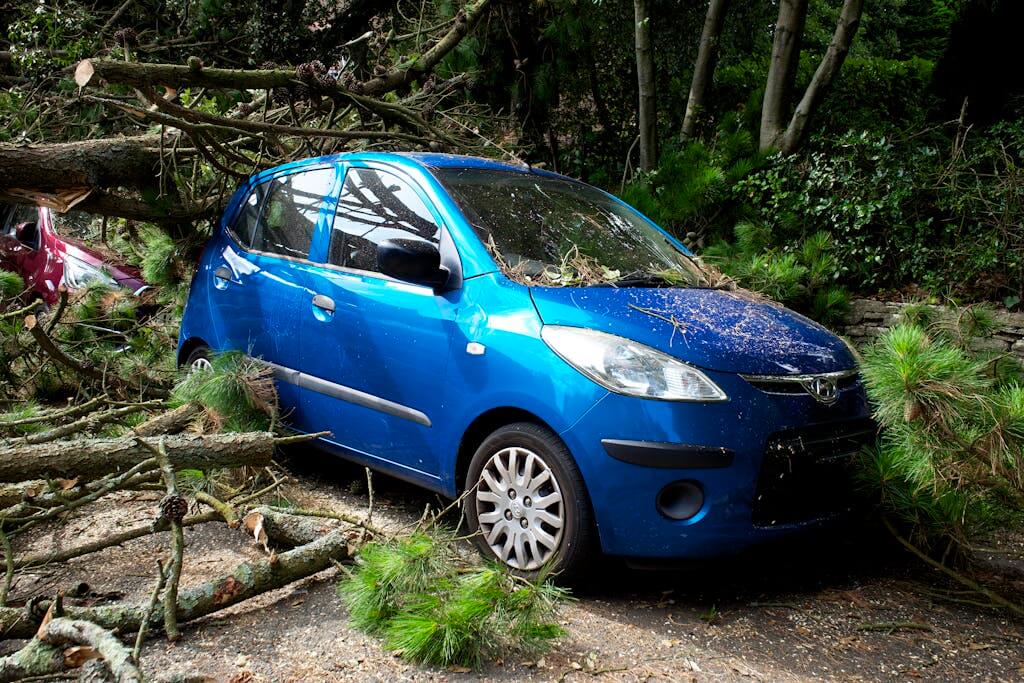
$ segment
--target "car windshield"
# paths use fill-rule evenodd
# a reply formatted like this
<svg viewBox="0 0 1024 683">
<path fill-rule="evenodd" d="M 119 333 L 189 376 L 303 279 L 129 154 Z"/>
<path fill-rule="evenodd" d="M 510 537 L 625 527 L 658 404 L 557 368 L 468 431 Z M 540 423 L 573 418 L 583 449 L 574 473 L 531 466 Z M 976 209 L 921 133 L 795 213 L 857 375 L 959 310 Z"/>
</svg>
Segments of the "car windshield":
<svg viewBox="0 0 1024 683">
<path fill-rule="evenodd" d="M 508 275 L 532 284 L 708 287 L 709 280 L 697 261 L 674 245 L 666 236 L 635 211 L 593 187 L 573 181 L 524 173 L 474 169 L 436 169 L 435 173 L 459 205 L 468 220 Z"/>
</svg>

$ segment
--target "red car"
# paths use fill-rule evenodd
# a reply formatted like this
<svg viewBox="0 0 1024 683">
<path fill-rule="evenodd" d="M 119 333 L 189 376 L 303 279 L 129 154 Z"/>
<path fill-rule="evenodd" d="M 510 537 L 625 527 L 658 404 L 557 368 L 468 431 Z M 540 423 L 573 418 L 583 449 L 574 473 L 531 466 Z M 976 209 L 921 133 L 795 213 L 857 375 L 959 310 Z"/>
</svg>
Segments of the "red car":
<svg viewBox="0 0 1024 683">
<path fill-rule="evenodd" d="M 62 283 L 69 289 L 76 289 L 97 281 L 137 291 L 146 286 L 137 269 L 130 266 L 114 264 L 100 252 L 77 241 L 57 234 L 54 225 L 54 213 L 51 209 L 33 206 L 0 204 L 0 268 L 18 273 L 24 279 L 30 297 L 42 299 L 46 304 L 53 304 L 59 299 L 58 288 Z"/>
</svg>

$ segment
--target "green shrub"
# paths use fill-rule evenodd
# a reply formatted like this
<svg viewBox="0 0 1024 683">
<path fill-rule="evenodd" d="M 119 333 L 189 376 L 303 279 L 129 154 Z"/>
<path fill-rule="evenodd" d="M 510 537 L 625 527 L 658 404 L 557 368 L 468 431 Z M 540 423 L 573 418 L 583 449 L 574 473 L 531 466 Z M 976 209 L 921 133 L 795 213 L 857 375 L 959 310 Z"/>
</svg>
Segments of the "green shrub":
<svg viewBox="0 0 1024 683">
<path fill-rule="evenodd" d="M 831 236 L 825 232 L 815 233 L 796 245 L 794 249 L 774 247 L 774 237 L 770 229 L 761 224 L 745 222 L 735 225 L 733 241 L 720 240 L 709 247 L 702 254 L 703 258 L 737 281 L 741 286 L 805 313 L 825 325 L 837 324 L 849 309 L 849 293 L 842 287 L 834 283 L 835 251 Z"/>
<path fill-rule="evenodd" d="M 361 562 L 351 574 L 339 584 L 339 593 L 347 607 L 350 619 L 359 628 L 382 637 L 386 646 L 415 662 L 445 666 L 452 665 L 477 666 L 486 660 L 515 654 L 534 654 L 542 651 L 563 632 L 554 620 L 554 608 L 566 596 L 565 591 L 546 582 L 533 583 L 517 577 L 497 566 L 468 566 L 460 556 L 454 540 L 444 534 L 418 532 L 391 542 L 368 544 L 360 553 Z"/>
</svg>

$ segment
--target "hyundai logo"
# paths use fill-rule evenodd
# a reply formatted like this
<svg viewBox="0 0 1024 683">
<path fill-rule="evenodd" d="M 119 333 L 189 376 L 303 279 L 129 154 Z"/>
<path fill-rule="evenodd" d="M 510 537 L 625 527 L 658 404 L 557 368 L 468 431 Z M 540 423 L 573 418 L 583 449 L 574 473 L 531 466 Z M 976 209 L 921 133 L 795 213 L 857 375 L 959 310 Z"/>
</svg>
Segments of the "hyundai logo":
<svg viewBox="0 0 1024 683">
<path fill-rule="evenodd" d="M 801 383 L 806 391 L 814 398 L 821 403 L 826 404 L 833 404 L 838 398 L 838 389 L 836 384 L 832 379 L 825 377 L 813 377 Z"/>
</svg>

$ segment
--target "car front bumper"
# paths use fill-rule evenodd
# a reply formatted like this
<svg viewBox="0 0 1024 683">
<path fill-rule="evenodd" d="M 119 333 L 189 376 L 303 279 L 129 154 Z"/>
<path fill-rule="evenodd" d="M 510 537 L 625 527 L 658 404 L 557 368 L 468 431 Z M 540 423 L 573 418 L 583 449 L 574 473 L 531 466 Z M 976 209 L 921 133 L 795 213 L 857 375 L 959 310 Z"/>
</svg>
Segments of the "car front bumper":
<svg viewBox="0 0 1024 683">
<path fill-rule="evenodd" d="M 718 403 L 692 403 L 643 400 L 609 393 L 561 435 L 576 458 L 586 482 L 604 552 L 614 555 L 653 558 L 702 558 L 738 552 L 762 542 L 819 527 L 843 514 L 850 494 L 849 462 L 874 433 L 864 393 L 859 383 L 842 390 L 836 403 L 825 406 L 806 394 L 781 395 L 765 393 L 737 375 L 707 373 L 728 393 L 729 401 Z M 700 492 L 699 505 L 690 494 L 678 507 L 666 506 L 665 492 L 693 491 L 695 485 Z"/>
</svg>

